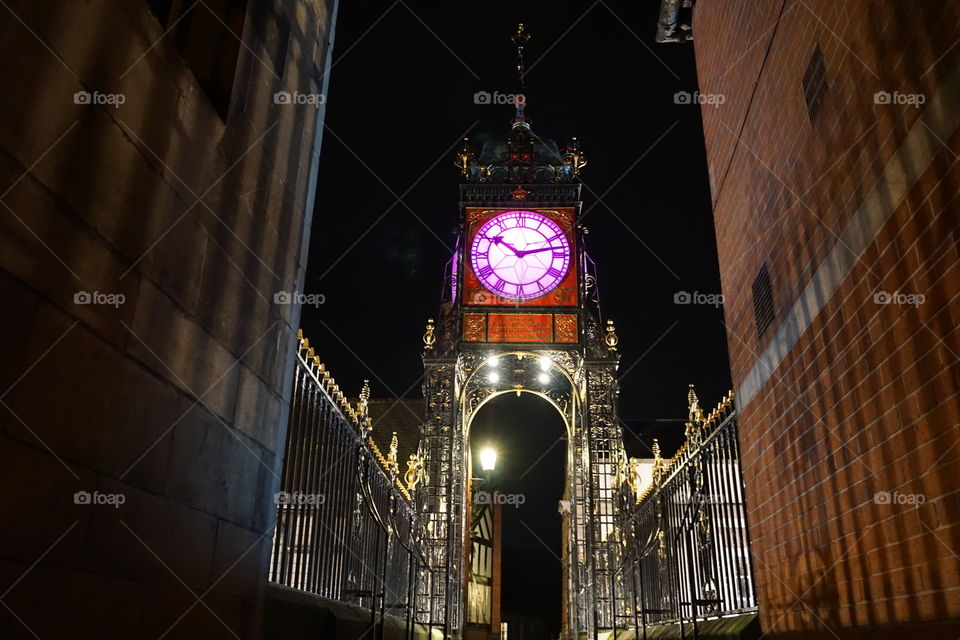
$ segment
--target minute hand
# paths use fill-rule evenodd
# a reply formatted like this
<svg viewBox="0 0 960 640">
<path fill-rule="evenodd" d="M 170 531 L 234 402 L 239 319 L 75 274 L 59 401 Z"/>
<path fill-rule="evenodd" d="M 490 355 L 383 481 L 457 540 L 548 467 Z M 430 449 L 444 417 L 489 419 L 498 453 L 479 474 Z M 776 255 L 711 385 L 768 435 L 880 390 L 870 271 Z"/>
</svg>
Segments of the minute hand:
<svg viewBox="0 0 960 640">
<path fill-rule="evenodd" d="M 546 251 L 551 251 L 555 249 L 549 246 L 541 248 L 529 250 L 522 250 L 517 252 L 518 257 L 522 257 L 531 254 Z"/>
<path fill-rule="evenodd" d="M 490 240 L 495 244 L 503 245 L 510 249 L 516 256 L 521 257 L 524 255 L 524 251 L 518 250 L 510 244 L 503 240 L 502 236 L 496 236 Z"/>
</svg>

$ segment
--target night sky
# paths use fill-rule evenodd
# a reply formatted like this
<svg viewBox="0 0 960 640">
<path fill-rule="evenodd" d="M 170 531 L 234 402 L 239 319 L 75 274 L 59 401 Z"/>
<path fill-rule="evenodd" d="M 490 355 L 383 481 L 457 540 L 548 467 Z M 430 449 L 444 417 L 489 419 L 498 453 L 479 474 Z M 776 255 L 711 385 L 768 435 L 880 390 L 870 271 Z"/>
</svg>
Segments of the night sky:
<svg viewBox="0 0 960 640">
<path fill-rule="evenodd" d="M 451 159 L 465 135 L 477 149 L 486 138 L 507 133 L 513 110 L 509 105 L 474 104 L 476 91 L 517 93 L 515 52 L 509 38 L 521 21 L 532 36 L 525 51 L 527 112 L 536 134 L 563 143 L 571 136 L 579 137 L 590 162 L 583 174 L 584 223 L 589 229 L 587 249 L 598 266 L 601 303 L 606 316 L 615 320 L 621 342 L 621 414 L 628 426 L 628 452 L 646 457 L 650 437 L 660 437 L 668 453 L 679 444 L 683 422 L 668 422 L 685 417 L 687 384 L 695 383 L 703 405 L 712 407 L 730 387 L 722 310 L 710 306 L 674 304 L 676 292 L 720 293 L 700 111 L 696 105 L 674 104 L 674 92 L 697 89 L 693 46 L 654 43 L 659 1 L 638 3 L 340 3 L 305 292 L 325 294 L 324 306 L 303 308 L 302 328 L 342 389 L 352 396 L 369 377 L 374 397 L 420 397 L 422 336 L 425 319 L 437 315 L 444 265 L 452 253 L 457 225 L 459 174 Z M 524 483 L 530 492 L 559 493 L 563 454 L 558 445 L 537 470 L 519 480 L 523 465 L 503 472 L 503 482 Z M 507 543 L 504 572 L 509 581 L 511 561 L 554 561 L 533 534 Z M 512 460 L 536 460 L 552 440 L 534 434 L 509 439 Z M 524 590 L 506 587 L 504 609 L 551 617 L 549 603 L 519 602 Z M 532 531 L 559 551 L 558 519 L 530 515 Z M 500 427 L 510 434 L 523 433 L 522 406 L 513 411 L 500 410 Z M 554 496 L 546 512 L 557 510 Z"/>
</svg>

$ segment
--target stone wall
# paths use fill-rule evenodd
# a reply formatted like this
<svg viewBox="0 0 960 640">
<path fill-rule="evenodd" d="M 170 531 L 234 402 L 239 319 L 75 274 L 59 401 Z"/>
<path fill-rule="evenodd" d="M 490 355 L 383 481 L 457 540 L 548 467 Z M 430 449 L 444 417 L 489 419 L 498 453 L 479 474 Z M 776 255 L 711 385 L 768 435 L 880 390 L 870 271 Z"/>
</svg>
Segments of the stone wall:
<svg viewBox="0 0 960 640">
<path fill-rule="evenodd" d="M 275 303 L 275 293 L 302 289 L 323 109 L 274 99 L 277 91 L 322 94 L 333 35 L 335 1 L 207 0 L 203 3 L 124 0 L 61 3 L 9 0 L 0 9 L 0 73 L 5 80 L 0 119 L 0 344 L 0 468 L 2 472 L 0 547 L 0 636 L 7 638 L 259 638 L 259 619 L 280 471 L 298 306 Z"/>
<path fill-rule="evenodd" d="M 762 625 L 774 637 L 909 637 L 929 628 L 930 637 L 957 637 L 957 624 L 932 625 L 960 617 L 960 400 L 960 255 L 958 249 L 960 170 L 960 3 L 802 0 L 700 0 L 694 14 L 695 49 L 701 93 L 725 96 L 702 108 L 714 208 L 731 364 L 738 398 L 740 434 Z M 804 77 L 817 46 L 823 54 L 826 84 L 820 109 L 812 116 L 804 93 Z M 773 323 L 758 333 L 753 288 L 764 263 L 769 271 Z"/>
</svg>

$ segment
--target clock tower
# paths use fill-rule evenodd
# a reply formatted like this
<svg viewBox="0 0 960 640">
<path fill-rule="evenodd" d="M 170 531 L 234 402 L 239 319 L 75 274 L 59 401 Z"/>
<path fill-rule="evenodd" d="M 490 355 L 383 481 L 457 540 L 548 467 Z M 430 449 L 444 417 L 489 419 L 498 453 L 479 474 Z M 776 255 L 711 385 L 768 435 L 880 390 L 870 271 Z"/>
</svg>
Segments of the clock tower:
<svg viewBox="0 0 960 640">
<path fill-rule="evenodd" d="M 612 626 L 611 583 L 618 579 L 618 517 L 615 490 L 626 461 L 616 409 L 618 353 L 614 324 L 601 315 L 596 270 L 585 246 L 586 229 L 581 225 L 580 174 L 587 160 L 576 138 L 562 147 L 535 132 L 525 113 L 527 100 L 518 93 L 515 116 L 506 135 L 487 140 L 478 151 L 466 140 L 454 160 L 461 173 L 459 212 L 460 234 L 454 253 L 446 267 L 444 294 L 438 318 L 428 320 L 424 341 L 424 395 L 426 407 L 420 450 L 425 477 L 417 493 L 429 563 L 419 573 L 416 619 L 444 631 L 446 637 L 460 637 L 464 623 L 469 560 L 470 425 L 480 406 L 504 393 L 532 393 L 552 404 L 563 417 L 567 430 L 566 478 L 560 508 L 563 515 L 563 637 L 574 637 Z M 521 26 L 514 38 L 522 64 L 522 46 L 527 37 Z"/>
</svg>

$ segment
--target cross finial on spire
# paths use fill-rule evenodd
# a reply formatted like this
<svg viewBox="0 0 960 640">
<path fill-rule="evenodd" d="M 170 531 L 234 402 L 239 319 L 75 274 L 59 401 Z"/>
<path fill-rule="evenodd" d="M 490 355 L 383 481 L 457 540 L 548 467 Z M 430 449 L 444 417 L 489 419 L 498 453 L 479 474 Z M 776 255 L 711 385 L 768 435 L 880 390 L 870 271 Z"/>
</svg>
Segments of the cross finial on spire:
<svg viewBox="0 0 960 640">
<path fill-rule="evenodd" d="M 511 41 L 516 45 L 518 60 L 517 69 L 520 82 L 520 89 L 523 90 L 524 86 L 524 80 L 525 70 L 523 56 L 523 50 L 524 46 L 530 38 L 530 34 L 525 31 L 523 23 L 518 23 L 516 32 L 511 37 Z"/>
</svg>

